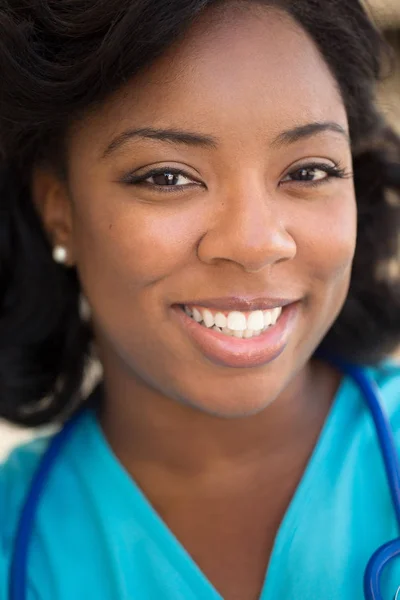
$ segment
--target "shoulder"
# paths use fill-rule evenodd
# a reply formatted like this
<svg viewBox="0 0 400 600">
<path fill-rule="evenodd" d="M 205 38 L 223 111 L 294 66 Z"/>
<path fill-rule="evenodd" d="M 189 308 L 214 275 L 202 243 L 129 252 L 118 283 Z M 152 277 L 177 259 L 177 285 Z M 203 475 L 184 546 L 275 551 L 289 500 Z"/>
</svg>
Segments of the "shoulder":
<svg viewBox="0 0 400 600">
<path fill-rule="evenodd" d="M 42 434 L 31 441 L 23 444 L 14 449 L 0 466 L 0 552 L 11 542 L 16 528 L 19 515 L 35 473 L 39 466 L 46 451 L 56 434 L 54 432 L 47 434 Z M 87 456 L 91 438 L 90 435 L 93 418 L 88 410 L 76 423 L 67 439 L 67 443 L 63 443 L 57 454 L 57 463 L 52 469 L 53 480 L 61 481 L 63 483 L 74 475 L 78 466 L 86 462 L 81 459 Z M 57 494 L 61 491 L 56 489 Z M 6 519 L 1 516 L 7 515 Z"/>
<path fill-rule="evenodd" d="M 400 443 L 400 363 L 390 360 L 382 363 L 372 368 L 370 367 L 365 369 L 366 372 L 375 383 L 379 391 L 381 403 L 385 411 L 396 438 Z"/>
<path fill-rule="evenodd" d="M 384 403 L 388 410 L 392 408 L 395 409 L 400 403 L 400 363 L 393 360 L 389 360 L 381 363 L 375 367 L 366 369 L 366 371 L 378 387 L 383 398 Z"/>
<path fill-rule="evenodd" d="M 41 532 L 37 539 L 50 539 L 60 522 L 60 515 L 63 515 L 64 526 L 70 515 L 71 498 L 80 493 L 79 486 L 93 465 L 87 466 L 86 458 L 89 453 L 91 441 L 91 428 L 93 428 L 93 419 L 88 413 L 76 422 L 77 426 L 70 430 L 71 435 L 67 437 L 64 444 L 58 447 L 56 463 L 52 466 L 51 481 L 46 481 L 46 492 L 41 498 L 41 508 L 45 517 L 41 519 L 40 510 L 36 516 L 36 533 Z M 40 465 L 45 454 L 56 434 L 52 433 L 47 435 L 43 435 L 14 449 L 7 458 L 0 466 L 0 599 L 5 598 L 9 566 L 20 515 L 26 499 L 32 480 Z M 67 488 L 69 493 L 64 493 Z"/>
<path fill-rule="evenodd" d="M 0 522 L 0 548 L 6 546 L 9 538 L 14 528 L 20 508 L 28 489 L 30 482 L 43 454 L 48 445 L 51 436 L 43 436 L 37 438 L 14 449 L 0 466 L 0 515 L 2 515 Z M 8 518 L 3 518 L 5 514 Z"/>
<path fill-rule="evenodd" d="M 393 360 L 386 360 L 374 366 L 361 366 L 362 370 L 373 387 L 378 391 L 381 404 L 389 415 L 400 411 L 400 363 Z M 349 376 L 345 376 L 343 382 L 347 384 L 345 388 L 348 396 L 360 398 L 361 404 L 364 404 L 364 397 L 358 384 Z"/>
<path fill-rule="evenodd" d="M 7 597 L 7 585 L 8 571 L 15 532 L 21 508 L 30 483 L 37 466 L 49 442 L 50 436 L 43 436 L 18 447 L 12 451 L 8 457 L 0 466 L 0 598 Z"/>
</svg>

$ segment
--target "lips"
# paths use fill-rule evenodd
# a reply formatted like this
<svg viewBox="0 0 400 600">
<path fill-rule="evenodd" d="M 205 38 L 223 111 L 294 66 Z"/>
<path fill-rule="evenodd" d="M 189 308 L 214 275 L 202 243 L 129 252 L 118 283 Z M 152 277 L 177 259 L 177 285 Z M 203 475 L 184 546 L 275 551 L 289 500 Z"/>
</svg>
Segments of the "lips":
<svg viewBox="0 0 400 600">
<path fill-rule="evenodd" d="M 282 311 L 276 323 L 267 327 L 264 331 L 260 331 L 254 336 L 230 336 L 214 327 L 208 327 L 203 323 L 199 323 L 185 311 L 184 305 L 174 305 L 173 313 L 189 338 L 205 357 L 214 364 L 232 368 L 250 368 L 264 365 L 273 361 L 284 351 L 294 327 L 299 310 L 299 305 L 297 301 L 290 302 L 283 300 L 244 301 L 236 302 L 232 299 L 228 303 L 225 298 L 224 302 L 207 301 L 207 306 L 211 314 L 226 313 L 229 309 L 247 311 L 275 309 L 281 305 Z M 200 308 L 200 302 L 192 303 L 192 305 Z M 205 303 L 201 302 L 201 306 L 205 309 Z M 185 303 L 187 309 L 191 303 Z"/>
</svg>

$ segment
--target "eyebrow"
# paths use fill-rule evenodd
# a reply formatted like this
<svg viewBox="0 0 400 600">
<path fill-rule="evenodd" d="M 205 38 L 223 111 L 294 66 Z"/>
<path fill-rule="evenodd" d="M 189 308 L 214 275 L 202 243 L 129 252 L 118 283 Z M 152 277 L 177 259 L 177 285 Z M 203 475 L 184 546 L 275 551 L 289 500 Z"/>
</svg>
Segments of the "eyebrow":
<svg viewBox="0 0 400 600">
<path fill-rule="evenodd" d="M 115 138 L 107 147 L 103 154 L 104 159 L 128 141 L 134 138 L 141 138 L 186 145 L 188 146 L 201 147 L 215 149 L 218 144 L 217 140 L 211 136 L 174 129 L 165 129 L 142 128 L 138 129 L 131 129 L 124 132 Z"/>
<path fill-rule="evenodd" d="M 195 147 L 199 147 L 211 149 L 216 149 L 218 145 L 218 140 L 212 136 L 175 129 L 159 129 L 147 127 L 146 128 L 130 129 L 125 131 L 112 140 L 103 153 L 102 158 L 107 157 L 126 143 L 132 139 L 139 138 L 154 140 Z M 329 131 L 341 134 L 350 142 L 349 136 L 345 129 L 337 123 L 333 122 L 315 122 L 295 127 L 280 134 L 276 137 L 272 143 L 273 146 L 289 145 L 301 140 L 306 139 L 323 132 Z"/>
<path fill-rule="evenodd" d="M 329 121 L 327 122 L 315 122 L 295 127 L 278 135 L 273 142 L 274 147 L 275 146 L 289 145 L 327 131 L 338 133 L 345 137 L 345 138 L 350 144 L 350 138 L 348 133 L 339 123 Z"/>
</svg>

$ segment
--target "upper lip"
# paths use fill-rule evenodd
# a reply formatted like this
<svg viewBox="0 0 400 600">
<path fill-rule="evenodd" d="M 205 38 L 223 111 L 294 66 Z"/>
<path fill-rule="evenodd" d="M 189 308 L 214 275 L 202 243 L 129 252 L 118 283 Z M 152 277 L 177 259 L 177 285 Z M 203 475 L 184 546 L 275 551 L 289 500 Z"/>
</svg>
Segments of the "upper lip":
<svg viewBox="0 0 400 600">
<path fill-rule="evenodd" d="M 191 306 L 200 306 L 204 308 L 248 312 L 246 311 L 267 310 L 286 306 L 298 301 L 298 298 L 294 299 L 271 297 L 257 297 L 232 296 L 226 297 L 201 299 L 186 301 L 181 303 L 182 305 Z"/>
</svg>

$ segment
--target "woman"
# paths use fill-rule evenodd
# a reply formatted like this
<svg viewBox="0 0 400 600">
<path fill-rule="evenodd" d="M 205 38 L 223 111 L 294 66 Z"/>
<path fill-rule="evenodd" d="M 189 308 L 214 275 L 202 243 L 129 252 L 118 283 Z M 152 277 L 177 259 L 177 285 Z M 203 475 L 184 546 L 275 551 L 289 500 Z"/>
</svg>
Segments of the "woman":
<svg viewBox="0 0 400 600">
<path fill-rule="evenodd" d="M 373 106 L 374 84 L 380 72 L 381 41 L 357 0 L 295 0 L 286 2 L 181 0 L 56 0 L 8 0 L 0 9 L 0 113 L 2 154 L 1 319 L 1 415 L 12 422 L 34 426 L 61 422 L 83 405 L 49 474 L 34 519 L 28 558 L 28 598 L 44 600 L 110 599 L 362 599 L 363 572 L 374 549 L 397 535 L 397 525 L 372 420 L 358 386 L 321 355 L 321 351 L 362 365 L 379 387 L 394 430 L 399 432 L 400 370 L 386 359 L 400 340 L 399 281 L 391 277 L 398 244 L 399 142 Z M 6 597 L 17 524 L 31 479 L 50 440 L 43 438 L 16 450 L 3 466 L 0 483 L 1 597 Z M 87 401 L 80 394 L 87 359 L 95 353 L 103 367 L 103 382 Z M 394 566 L 385 580 L 385 592 L 392 599 L 400 583 L 400 568 Z"/>
</svg>

